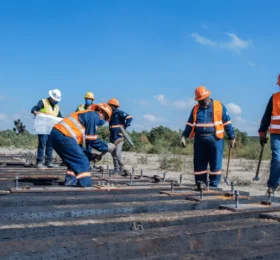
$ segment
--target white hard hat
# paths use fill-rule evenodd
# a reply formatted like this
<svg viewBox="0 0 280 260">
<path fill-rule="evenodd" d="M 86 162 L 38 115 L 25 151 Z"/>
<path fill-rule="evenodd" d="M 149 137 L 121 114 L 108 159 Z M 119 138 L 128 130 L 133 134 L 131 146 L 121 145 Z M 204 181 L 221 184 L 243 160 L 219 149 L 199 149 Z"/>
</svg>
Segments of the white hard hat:
<svg viewBox="0 0 280 260">
<path fill-rule="evenodd" d="M 50 90 L 49 93 L 50 97 L 56 101 L 60 101 L 61 99 L 61 94 L 60 90 L 56 89 L 52 90 Z"/>
</svg>

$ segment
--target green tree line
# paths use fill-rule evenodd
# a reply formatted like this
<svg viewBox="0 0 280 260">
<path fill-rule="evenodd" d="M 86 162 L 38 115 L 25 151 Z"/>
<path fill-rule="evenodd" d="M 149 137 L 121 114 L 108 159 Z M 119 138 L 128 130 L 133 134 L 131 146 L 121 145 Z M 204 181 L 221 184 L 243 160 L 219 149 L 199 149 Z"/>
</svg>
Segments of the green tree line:
<svg viewBox="0 0 280 260">
<path fill-rule="evenodd" d="M 135 146 L 131 147 L 126 141 L 124 144 L 124 151 L 131 151 L 140 153 L 155 154 L 193 155 L 193 140 L 187 140 L 187 147 L 183 149 L 180 145 L 181 131 L 175 131 L 167 127 L 160 126 L 151 129 L 150 131 L 143 131 L 139 132 L 133 131 L 129 133 L 133 141 Z M 247 133 L 239 130 L 235 128 L 236 140 L 235 148 L 232 153 L 232 157 L 238 158 L 257 159 L 259 155 L 260 149 L 258 138 L 254 137 L 249 137 Z M 5 131 L 0 131 L 0 147 L 7 147 L 12 146 L 18 148 L 37 148 L 37 136 L 29 133 L 26 131 L 20 135 L 10 129 Z M 104 140 L 109 141 L 109 130 L 107 126 L 103 126 L 98 129 L 99 137 Z M 266 145 L 263 159 L 270 159 L 270 152 L 269 145 Z M 225 148 L 224 155 L 227 156 L 228 148 L 227 140 L 225 140 Z"/>
</svg>

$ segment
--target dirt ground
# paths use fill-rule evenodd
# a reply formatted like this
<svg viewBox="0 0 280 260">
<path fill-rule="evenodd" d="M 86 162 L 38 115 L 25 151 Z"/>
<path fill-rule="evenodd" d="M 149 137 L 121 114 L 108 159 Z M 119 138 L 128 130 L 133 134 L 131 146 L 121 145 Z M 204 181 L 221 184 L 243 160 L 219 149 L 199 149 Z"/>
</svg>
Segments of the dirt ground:
<svg viewBox="0 0 280 260">
<path fill-rule="evenodd" d="M 178 180 L 181 173 L 183 176 L 183 183 L 193 183 L 194 181 L 192 160 L 192 156 L 171 156 L 175 158 L 179 157 L 183 160 L 182 171 L 173 171 L 160 169 L 160 163 L 163 159 L 164 155 L 143 154 L 131 152 L 124 152 L 123 155 L 124 164 L 126 169 L 130 170 L 134 168 L 136 174 L 140 174 L 141 168 L 145 175 L 152 176 L 156 174 L 161 176 L 166 171 L 166 179 L 171 179 Z M 260 173 L 260 180 L 257 182 L 253 180 L 257 166 L 257 160 L 236 159 L 232 159 L 230 163 L 230 167 L 229 180 L 237 182 L 236 189 L 238 190 L 250 192 L 251 195 L 264 195 L 267 189 L 266 184 L 269 174 L 270 161 L 262 161 Z M 30 152 L 30 150 L 26 150 L 9 148 L 0 148 L 0 154 L 19 154 L 21 153 Z M 111 170 L 113 168 L 112 157 L 108 154 L 96 165 L 107 167 L 108 164 Z M 226 190 L 230 190 L 230 187 L 225 184 L 222 179 L 220 187 Z M 223 159 L 223 170 L 226 171 L 227 159 Z M 279 190 L 275 192 L 275 196 L 279 196 L 280 194 Z M 31 151 L 35 154 L 35 150 Z"/>
</svg>

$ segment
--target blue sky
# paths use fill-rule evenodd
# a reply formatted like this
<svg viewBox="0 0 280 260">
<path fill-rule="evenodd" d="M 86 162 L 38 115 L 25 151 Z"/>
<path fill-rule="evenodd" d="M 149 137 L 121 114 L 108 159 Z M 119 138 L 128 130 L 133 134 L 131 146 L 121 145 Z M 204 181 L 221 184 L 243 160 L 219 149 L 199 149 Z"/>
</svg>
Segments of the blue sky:
<svg viewBox="0 0 280 260">
<path fill-rule="evenodd" d="M 48 96 L 48 90 L 58 88 L 62 91 L 61 111 L 64 116 L 69 115 L 82 102 L 85 92 L 90 91 L 94 92 L 97 103 L 115 97 L 120 100 L 122 109 L 134 117 L 132 128 L 139 131 L 159 125 L 163 125 L 176 129 L 183 129 L 193 105 L 194 88 L 203 84 L 212 91 L 212 98 L 221 100 L 228 107 L 234 126 L 252 135 L 256 135 L 260 120 L 271 93 L 279 91 L 275 84 L 280 69 L 277 64 L 280 59 L 280 38 L 278 34 L 280 23 L 278 13 L 280 1 L 190 1 L 139 0 L 131 1 L 105 1 L 24 0 L 0 1 L 0 129 L 12 128 L 12 119 L 21 116 L 28 129 L 32 129 L 32 117 L 29 111 L 39 100 Z"/>
</svg>

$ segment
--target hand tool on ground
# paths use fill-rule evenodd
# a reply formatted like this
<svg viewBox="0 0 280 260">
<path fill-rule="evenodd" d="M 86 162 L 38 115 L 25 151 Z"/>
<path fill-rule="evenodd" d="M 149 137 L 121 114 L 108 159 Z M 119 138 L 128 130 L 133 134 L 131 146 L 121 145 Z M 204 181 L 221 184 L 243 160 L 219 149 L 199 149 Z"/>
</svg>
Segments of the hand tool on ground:
<svg viewBox="0 0 280 260">
<path fill-rule="evenodd" d="M 229 169 L 229 168 L 231 156 L 232 148 L 230 145 L 229 150 L 228 157 L 227 168 L 226 173 L 226 177 L 224 177 L 224 181 L 229 187 L 230 185 L 228 181 Z"/>
<path fill-rule="evenodd" d="M 120 132 L 126 141 L 128 141 L 128 143 L 132 146 L 134 146 L 134 144 L 126 130 L 121 126 L 120 128 Z"/>
<path fill-rule="evenodd" d="M 255 177 L 254 176 L 253 181 L 259 181 L 259 174 L 262 158 L 265 145 L 263 142 L 261 146 L 261 150 L 260 152 L 258 164 Z"/>
<path fill-rule="evenodd" d="M 198 188 L 200 192 L 200 199 L 203 199 L 203 191 L 205 187 L 205 183 L 201 181 L 198 181 L 197 184 L 198 184 Z"/>
</svg>

